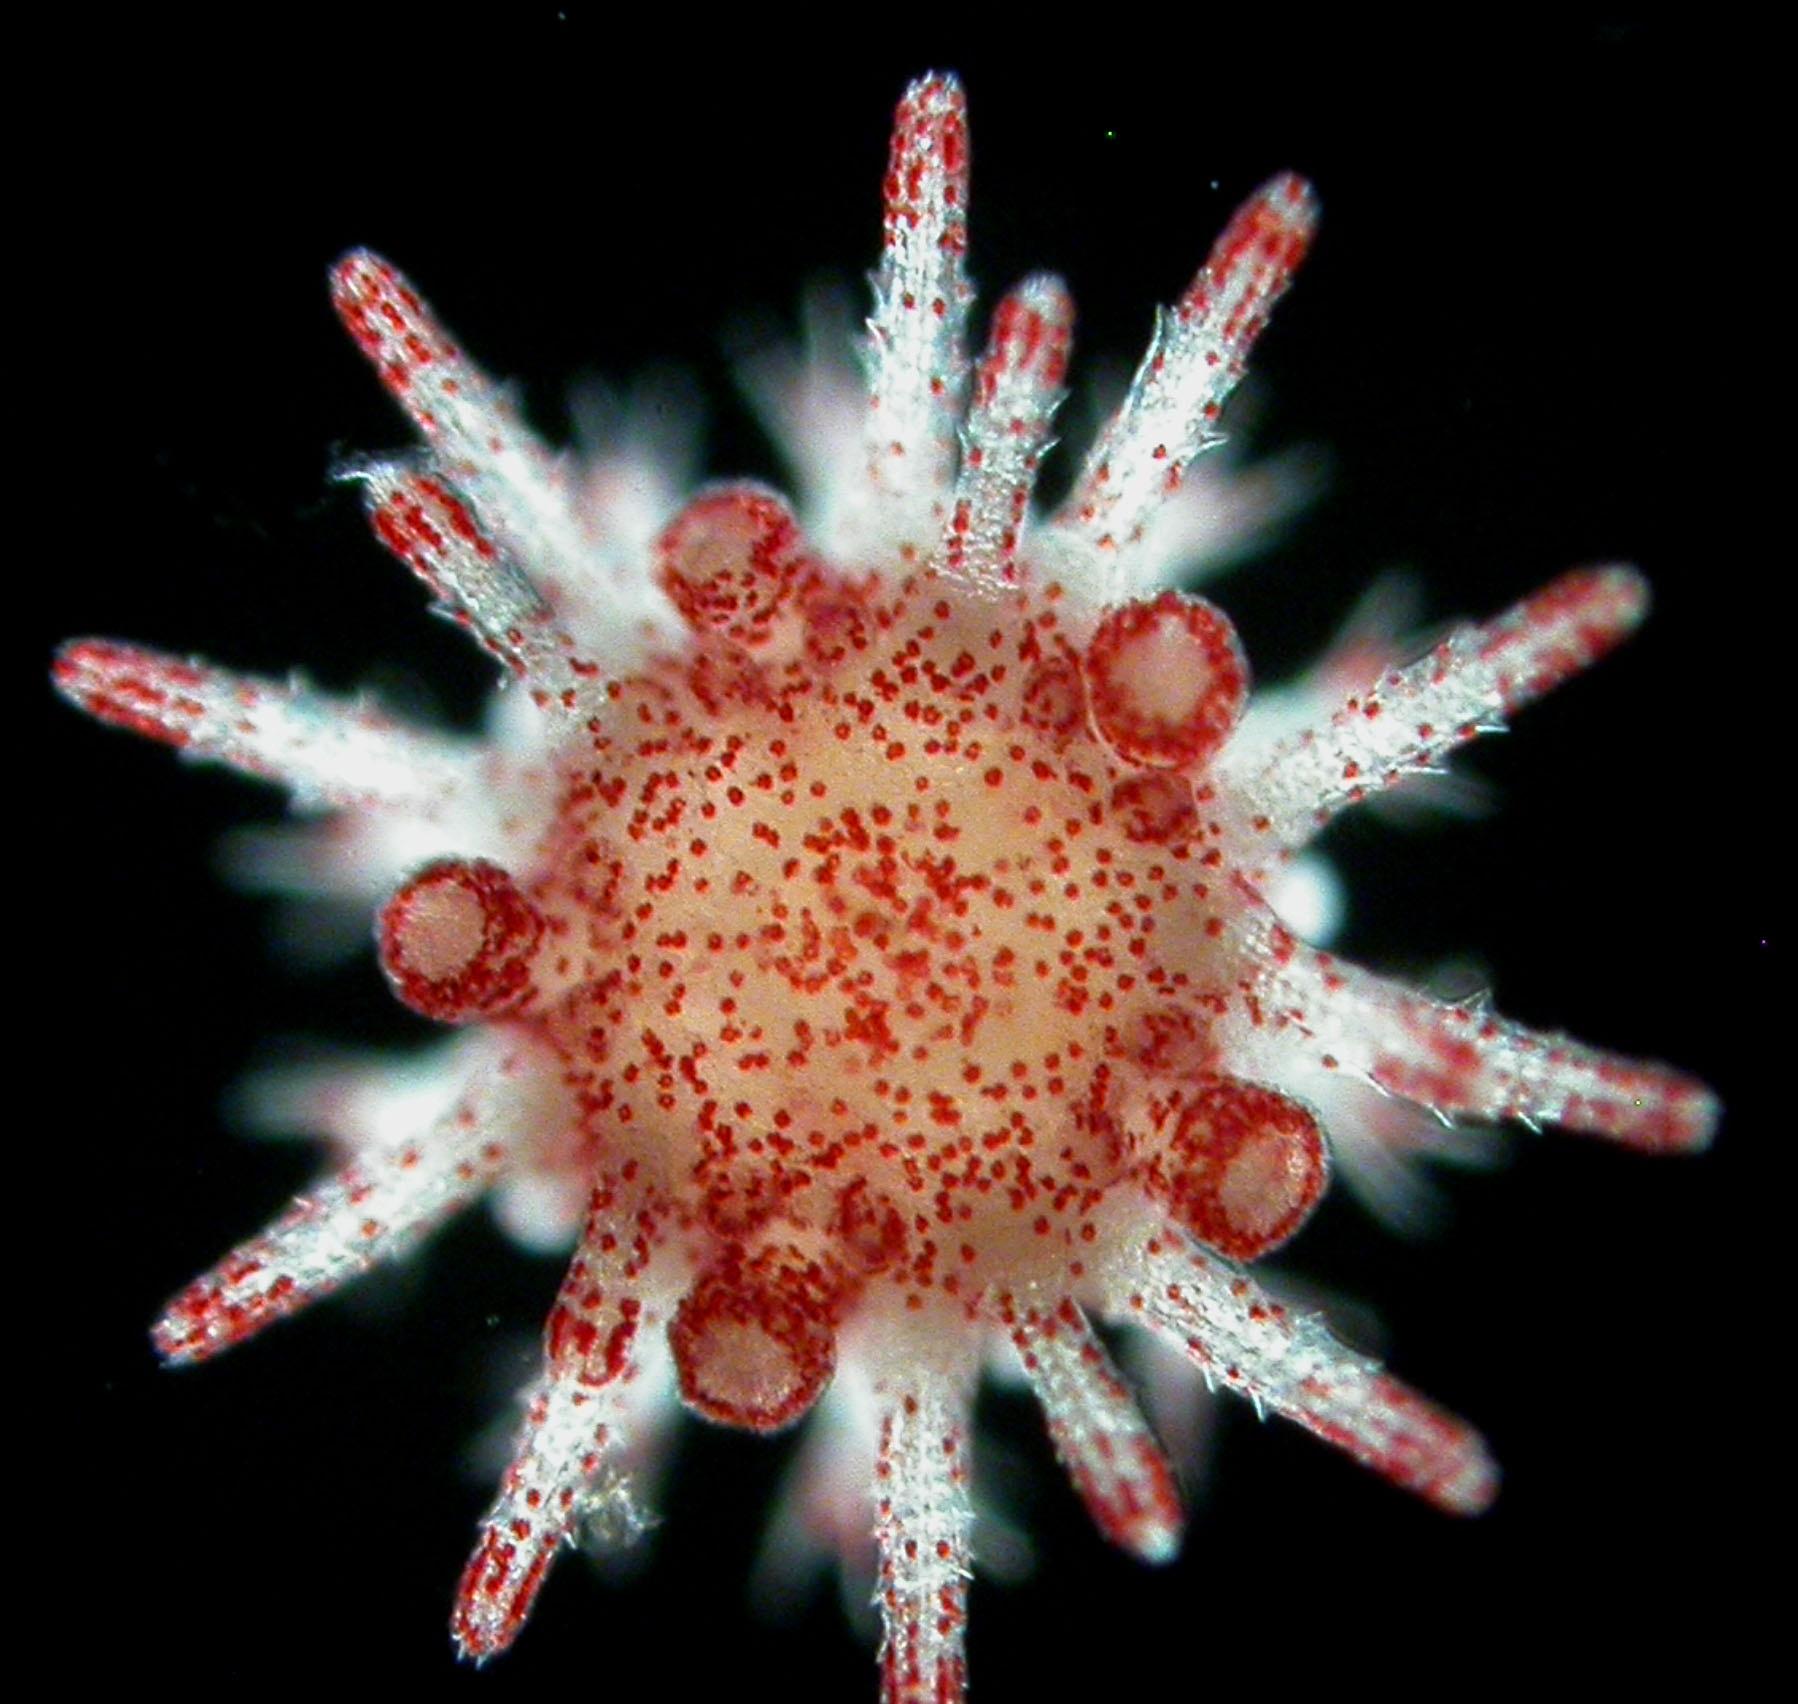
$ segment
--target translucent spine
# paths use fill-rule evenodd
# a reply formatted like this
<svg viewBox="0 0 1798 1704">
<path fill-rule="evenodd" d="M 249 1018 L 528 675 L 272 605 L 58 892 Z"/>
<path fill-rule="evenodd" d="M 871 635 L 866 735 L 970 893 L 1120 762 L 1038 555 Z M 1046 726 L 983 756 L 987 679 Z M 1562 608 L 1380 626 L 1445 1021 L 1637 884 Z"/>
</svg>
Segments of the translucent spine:
<svg viewBox="0 0 1798 1704">
<path fill-rule="evenodd" d="M 622 1443 L 620 1420 L 627 1410 L 630 1383 L 638 1376 L 637 1337 L 648 1321 L 640 1288 L 650 1257 L 657 1217 L 646 1202 L 621 1213 L 621 1181 L 604 1178 L 593 1188 L 585 1234 L 546 1326 L 543 1379 L 528 1400 L 526 1419 L 498 1497 L 483 1521 L 481 1535 L 461 1582 L 451 1629 L 462 1655 L 483 1661 L 508 1647 L 523 1626 L 557 1552 L 575 1536 L 583 1492 Z"/>
<path fill-rule="evenodd" d="M 379 540 L 435 594 L 441 608 L 468 631 L 509 673 L 527 683 L 538 707 L 567 720 L 590 712 L 604 691 L 599 662 L 581 655 L 527 575 L 477 524 L 469 508 L 442 477 L 398 464 L 381 464 L 361 473 L 370 524 Z"/>
<path fill-rule="evenodd" d="M 1505 1020 L 1482 1006 L 1435 1002 L 1301 944 L 1263 910 L 1248 926 L 1262 965 L 1243 1018 L 1233 1017 L 1230 1038 L 1241 1056 L 1305 1055 L 1325 1071 L 1345 1073 L 1440 1114 L 1548 1125 L 1607 1137 L 1649 1151 L 1688 1151 L 1706 1146 L 1716 1125 L 1717 1102 L 1699 1083 L 1661 1066 L 1624 1058 Z"/>
<path fill-rule="evenodd" d="M 926 1378 L 904 1386 L 883 1408 L 875 1476 L 875 1526 L 878 1556 L 878 1601 L 883 1627 L 880 1661 L 882 1704 L 960 1704 L 966 1688 L 966 1583 L 971 1571 L 970 1531 L 973 1518 L 968 1479 L 965 1401 L 948 1381 Z"/>
<path fill-rule="evenodd" d="M 1066 1297 L 1052 1309 L 1020 1308 L 1008 1300 L 1001 1306 L 1031 1387 L 1043 1408 L 1055 1450 L 1103 1535 L 1146 1562 L 1167 1562 L 1178 1552 L 1184 1521 L 1173 1471 L 1134 1399 L 1078 1305 Z"/>
<path fill-rule="evenodd" d="M 554 474 L 553 457 L 520 422 L 483 373 L 465 357 L 407 279 L 387 261 L 365 250 L 356 250 L 339 261 L 332 278 L 333 299 L 341 319 L 385 385 L 422 432 L 444 470 L 471 501 L 482 524 L 520 560 L 532 563 L 532 572 L 552 595 L 567 585 L 582 551 L 580 536 Z"/>
<path fill-rule="evenodd" d="M 66 645 L 57 658 L 53 679 L 65 697 L 101 720 L 288 788 L 301 808 L 400 808 L 428 812 L 474 785 L 478 769 L 471 749 L 405 728 L 366 705 L 329 697 L 297 684 L 276 683 L 133 646 L 98 639 Z"/>
<path fill-rule="evenodd" d="M 1040 461 L 1049 446 L 1049 433 L 1066 369 L 1073 312 L 1071 298 L 1059 280 L 1044 276 L 1030 279 L 1003 300 L 996 311 L 988 347 L 978 367 L 963 445 L 962 466 L 942 547 L 946 572 L 994 587 L 1018 582 L 1018 556 Z"/>
<path fill-rule="evenodd" d="M 1135 552 L 1152 518 L 1178 486 L 1194 457 L 1221 440 L 1217 424 L 1223 404 L 1243 373 L 1247 355 L 1308 248 L 1316 223 L 1316 201 L 1308 183 L 1285 173 L 1269 182 L 1236 214 L 1174 310 L 1162 315 L 1126 400 L 1090 452 L 1072 493 L 1054 520 L 1056 554 L 1083 566 L 1094 602 L 1106 606 L 1132 594 L 1142 583 Z"/>
<path fill-rule="evenodd" d="M 965 329 L 973 294 L 965 273 L 969 163 L 965 99 L 955 78 L 935 75 L 911 84 L 898 107 L 884 192 L 884 238 L 868 341 L 869 411 L 866 435 L 869 480 L 876 503 L 880 540 L 916 560 L 935 543 L 935 515 L 954 478 L 959 426 L 969 377 Z"/>
<path fill-rule="evenodd" d="M 501 1121 L 508 1102 L 498 1094 L 505 1072 L 484 1074 L 434 1126 L 392 1149 L 368 1154 L 295 1203 L 286 1216 L 261 1235 L 240 1246 L 172 1301 L 152 1333 L 158 1353 L 171 1362 L 199 1361 L 243 1341 L 275 1321 L 295 1313 L 377 1264 L 408 1252 L 418 1240 L 482 1193 L 509 1166 L 513 1146 Z"/>
<path fill-rule="evenodd" d="M 372 515 L 379 536 L 430 583 L 441 582 L 481 638 L 504 661 L 526 663 L 538 688 L 565 702 L 571 693 L 622 677 L 641 663 L 647 645 L 675 630 L 672 614 L 640 561 L 627 566 L 582 530 L 561 464 L 531 433 L 486 375 L 461 352 L 409 281 L 387 261 L 363 249 L 343 257 L 332 274 L 333 299 L 340 317 L 382 381 L 420 430 L 433 453 L 426 476 L 448 484 L 450 500 L 464 506 L 473 534 L 452 520 L 445 559 L 433 563 L 434 546 L 408 548 L 401 516 L 390 514 L 383 525 L 381 488 L 404 473 L 374 471 Z M 565 628 L 583 633 L 583 653 L 573 657 Z M 476 540 L 494 547 L 489 558 Z M 442 509 L 435 496 L 424 507 Z"/>
<path fill-rule="evenodd" d="M 1161 1331 L 1184 1350 L 1210 1381 L 1221 1382 L 1265 1409 L 1289 1418 L 1400 1486 L 1455 1514 L 1478 1514 L 1497 1495 L 1498 1471 L 1480 1435 L 1336 1341 L 1317 1319 L 1289 1314 L 1240 1269 L 1170 1232 L 1144 1244 L 1132 1287 L 1116 1298 L 1128 1315 Z"/>
<path fill-rule="evenodd" d="M 1503 726 L 1504 718 L 1598 660 L 1637 627 L 1647 609 L 1646 586 L 1633 569 L 1613 567 L 1569 572 L 1492 622 L 1460 629 L 1417 662 L 1371 679 L 1318 721 L 1258 752 L 1222 758 L 1220 792 L 1250 805 L 1255 815 L 1240 831 L 1246 856 L 1262 859 L 1301 847 L 1341 810 L 1415 774 L 1428 773 L 1458 744 Z"/>
<path fill-rule="evenodd" d="M 431 589 L 447 612 L 470 631 L 490 654 L 515 675 L 543 671 L 542 632 L 550 612 L 527 577 L 479 528 L 467 506 L 438 477 L 388 463 L 371 469 L 363 476 L 370 523 L 381 542 Z"/>
</svg>

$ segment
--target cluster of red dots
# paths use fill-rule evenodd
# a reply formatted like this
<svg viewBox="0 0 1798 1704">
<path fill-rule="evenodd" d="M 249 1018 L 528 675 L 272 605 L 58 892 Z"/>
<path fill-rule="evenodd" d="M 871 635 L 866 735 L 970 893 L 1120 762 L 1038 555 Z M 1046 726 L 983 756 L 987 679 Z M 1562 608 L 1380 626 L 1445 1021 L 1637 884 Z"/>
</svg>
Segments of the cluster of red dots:
<svg viewBox="0 0 1798 1704">
<path fill-rule="evenodd" d="M 712 1418 L 762 1430 L 797 1417 L 829 1380 L 838 1323 L 876 1285 L 906 1308 L 1084 1271 L 1097 1205 L 1113 1187 L 1141 1190 L 1217 1249 L 1247 1257 L 1285 1240 L 1313 1206 L 1326 1174 L 1317 1124 L 1290 1100 L 1218 1074 L 1201 1038 L 1234 994 L 1236 971 L 1220 942 L 1219 868 L 1205 767 L 1240 713 L 1248 676 L 1227 620 L 1203 600 L 1170 593 L 1114 610 L 1083 640 L 1066 628 L 1055 592 L 1007 591 L 1002 609 L 927 571 L 880 595 L 820 562 L 772 495 L 740 485 L 702 495 L 668 527 L 657 550 L 663 584 L 693 632 L 687 647 L 618 688 L 568 766 L 564 798 L 538 868 L 521 882 L 483 861 L 436 863 L 407 882 L 381 915 L 382 962 L 403 1000 L 446 1021 L 505 1018 L 549 1047 L 598 1150 L 628 1155 L 652 1171 L 696 1274 L 669 1333 L 685 1397 Z"/>
</svg>

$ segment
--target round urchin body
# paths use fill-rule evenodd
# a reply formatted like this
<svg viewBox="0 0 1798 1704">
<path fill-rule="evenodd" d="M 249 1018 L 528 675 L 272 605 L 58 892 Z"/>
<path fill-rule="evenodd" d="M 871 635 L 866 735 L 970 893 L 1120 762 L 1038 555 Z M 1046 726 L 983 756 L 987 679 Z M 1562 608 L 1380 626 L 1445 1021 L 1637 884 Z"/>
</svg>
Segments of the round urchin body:
<svg viewBox="0 0 1798 1704">
<path fill-rule="evenodd" d="M 889 1697 L 957 1695 L 970 1512 L 965 1438 L 970 1387 L 994 1341 L 1014 1344 L 1069 1471 L 1105 1532 L 1151 1560 L 1173 1553 L 1181 1518 L 1172 1472 L 1089 1321 L 1096 1316 L 1152 1327 L 1201 1368 L 1452 1511 L 1483 1507 L 1496 1476 L 1478 1436 L 1268 1297 L 1243 1268 L 1296 1231 L 1357 1139 L 1414 1145 L 1412 1109 L 1569 1125 L 1656 1150 L 1701 1145 L 1715 1108 L 1689 1081 L 1380 981 L 1304 944 L 1269 896 L 1334 813 L 1414 774 L 1602 653 L 1642 616 L 1643 587 L 1628 569 L 1583 570 L 1407 664 L 1360 646 L 1264 708 L 1222 612 L 1170 585 L 1196 535 L 1192 466 L 1316 219 L 1308 187 L 1279 177 L 1244 206 L 1172 312 L 1062 508 L 1038 518 L 1030 497 L 1065 371 L 1072 309 L 1054 279 L 1029 279 L 998 306 L 981 359 L 965 356 L 967 139 L 960 89 L 938 77 L 910 89 L 897 115 L 864 397 L 813 371 L 779 400 L 812 497 L 800 514 L 760 487 L 721 486 L 679 502 L 627 456 L 580 474 L 543 451 L 391 266 L 358 252 L 336 271 L 338 310 L 427 440 L 426 456 L 361 470 L 374 530 L 515 678 L 489 740 L 467 745 L 400 726 L 365 708 L 104 641 L 69 646 L 57 681 L 98 716 L 279 781 L 329 816 L 293 849 L 317 885 L 380 894 L 379 954 L 401 1000 L 466 1032 L 442 1053 L 432 1117 L 400 1131 L 378 1088 L 316 1090 L 356 1152 L 344 1170 L 176 1299 L 156 1333 L 170 1359 L 204 1358 L 328 1291 L 491 1189 L 544 1234 L 579 1231 L 515 1458 L 462 1585 L 455 1634 L 477 1658 L 505 1647 L 627 1437 L 653 1429 L 671 1392 L 715 1422 L 773 1431 L 824 1402 L 873 1489 Z"/>
</svg>

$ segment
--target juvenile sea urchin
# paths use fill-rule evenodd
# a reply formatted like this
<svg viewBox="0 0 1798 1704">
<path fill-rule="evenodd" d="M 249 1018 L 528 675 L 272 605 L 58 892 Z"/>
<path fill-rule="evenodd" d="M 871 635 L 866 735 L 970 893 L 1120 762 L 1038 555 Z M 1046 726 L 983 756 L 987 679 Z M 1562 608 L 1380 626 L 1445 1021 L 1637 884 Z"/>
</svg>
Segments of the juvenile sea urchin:
<svg viewBox="0 0 1798 1704">
<path fill-rule="evenodd" d="M 1714 1109 L 1693 1084 L 1381 983 L 1301 944 L 1262 895 L 1335 811 L 1415 771 L 1597 656 L 1640 618 L 1641 584 L 1624 569 L 1578 573 L 1415 663 L 1271 715 L 1246 706 L 1247 670 L 1220 612 L 1167 589 L 1187 534 L 1182 480 L 1310 235 L 1314 204 L 1297 179 L 1275 179 L 1237 217 L 1172 315 L 1061 511 L 1035 520 L 1029 494 L 1065 366 L 1071 309 L 1057 282 L 1032 278 L 1000 305 L 981 361 L 964 358 L 966 138 L 959 90 L 932 78 L 908 91 L 895 133 L 863 419 L 819 380 L 786 398 L 808 494 L 803 528 L 776 496 L 744 485 L 710 489 L 679 510 L 613 465 L 582 475 L 550 461 L 384 262 L 352 254 L 334 279 L 340 313 L 427 438 L 427 456 L 365 471 L 374 529 L 518 680 L 489 743 L 466 747 L 303 692 L 101 641 L 70 646 L 57 665 L 64 692 L 97 715 L 282 782 L 329 815 L 290 851 L 318 886 L 390 892 L 378 926 L 382 964 L 403 1001 L 468 1031 L 442 1054 L 436 1123 L 394 1134 L 391 1097 L 341 1084 L 334 1122 L 362 1148 L 345 1171 L 176 1299 L 156 1334 L 170 1359 L 201 1359 L 336 1286 L 491 1187 L 583 1227 L 516 1458 L 463 1583 L 455 1633 L 476 1657 L 508 1644 L 606 1460 L 673 1389 L 713 1420 L 764 1431 L 796 1421 L 821 1395 L 868 1410 L 888 1696 L 942 1698 L 960 1689 L 968 1391 L 988 1346 L 1012 1338 L 1070 1472 L 1104 1531 L 1145 1557 L 1170 1553 L 1180 1525 L 1172 1478 L 1087 1317 L 1147 1324 L 1223 1380 L 1451 1510 L 1482 1507 L 1494 1478 L 1478 1437 L 1262 1295 L 1240 1266 L 1292 1235 L 1327 1182 L 1326 1122 L 1368 1118 L 1384 1093 L 1446 1113 L 1556 1122 L 1657 1149 L 1701 1144 Z"/>
</svg>

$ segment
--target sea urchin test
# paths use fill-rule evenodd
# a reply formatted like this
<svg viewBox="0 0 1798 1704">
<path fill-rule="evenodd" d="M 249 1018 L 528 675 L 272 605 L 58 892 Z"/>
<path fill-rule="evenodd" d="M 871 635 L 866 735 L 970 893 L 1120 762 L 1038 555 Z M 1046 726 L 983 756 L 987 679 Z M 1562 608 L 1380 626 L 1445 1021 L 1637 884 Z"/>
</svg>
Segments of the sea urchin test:
<svg viewBox="0 0 1798 1704">
<path fill-rule="evenodd" d="M 840 1450 L 864 1452 L 889 1701 L 960 1698 L 970 1523 L 968 1414 L 983 1360 L 1016 1350 L 1064 1464 L 1103 1532 L 1148 1560 L 1173 1554 L 1183 1520 L 1172 1471 L 1091 1321 L 1158 1332 L 1206 1373 L 1454 1514 L 1479 1511 L 1496 1489 L 1480 1436 L 1271 1298 L 1246 1269 L 1300 1228 L 1348 1153 L 1344 1123 L 1378 1140 L 1384 1106 L 1563 1126 L 1657 1152 L 1702 1146 L 1716 1108 L 1695 1083 L 1373 977 L 1307 945 L 1269 896 L 1335 813 L 1419 771 L 1604 654 L 1642 617 L 1643 583 L 1622 567 L 1578 571 L 1403 666 L 1377 658 L 1349 688 L 1329 669 L 1264 713 L 1229 619 L 1180 589 L 1191 467 L 1314 231 L 1312 190 L 1283 175 L 1244 205 L 1172 311 L 1059 510 L 1037 514 L 1031 495 L 1067 366 L 1072 307 L 1058 280 L 1032 276 L 999 303 L 978 358 L 967 355 L 967 129 L 957 83 L 925 78 L 897 109 L 863 396 L 802 373 L 775 402 L 807 501 L 741 483 L 676 495 L 646 465 L 552 457 L 386 261 L 354 252 L 334 272 L 335 306 L 425 446 L 359 472 L 375 534 L 500 663 L 509 685 L 489 739 L 465 743 L 306 690 L 102 640 L 70 644 L 55 666 L 61 691 L 97 717 L 285 785 L 309 820 L 293 828 L 315 887 L 379 894 L 378 958 L 399 1000 L 459 1032 L 437 1055 L 436 1115 L 397 1135 L 378 1086 L 339 1096 L 335 1131 L 358 1144 L 344 1168 L 173 1300 L 154 1335 L 168 1360 L 203 1360 L 338 1287 L 487 1193 L 577 1240 L 511 1465 L 477 1542 L 454 1609 L 454 1638 L 475 1659 L 504 1650 L 624 1448 L 681 1403 L 712 1422 L 768 1433 L 834 1404 Z"/>
</svg>

